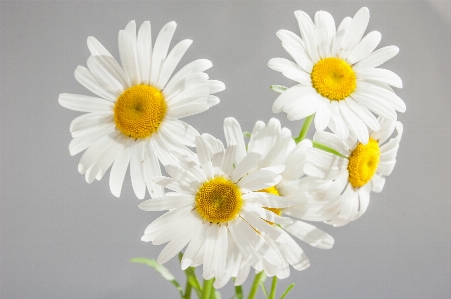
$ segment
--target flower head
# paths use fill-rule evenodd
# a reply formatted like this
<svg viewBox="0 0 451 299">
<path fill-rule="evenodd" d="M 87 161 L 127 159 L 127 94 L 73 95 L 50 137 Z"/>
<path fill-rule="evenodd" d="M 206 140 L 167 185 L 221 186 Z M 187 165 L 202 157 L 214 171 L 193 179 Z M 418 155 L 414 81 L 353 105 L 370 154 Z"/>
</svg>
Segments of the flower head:
<svg viewBox="0 0 451 299">
<path fill-rule="evenodd" d="M 336 150 L 342 157 L 314 148 L 310 149 L 307 153 L 307 162 L 304 168 L 305 173 L 318 179 L 312 182 L 311 193 L 317 201 L 327 203 L 318 213 L 329 220 L 325 221 L 336 226 L 342 226 L 361 217 L 366 211 L 369 204 L 371 192 L 381 192 L 385 183 L 385 177 L 389 176 L 393 170 L 396 163 L 396 157 L 404 126 L 399 122 L 378 118 L 381 128 L 378 132 L 370 131 L 368 144 L 361 144 L 356 137 L 351 134 L 346 141 L 342 141 L 334 134 L 326 132 L 316 132 L 313 140 Z M 397 136 L 386 142 L 396 128 Z"/>
<path fill-rule="evenodd" d="M 131 21 L 119 34 L 119 50 L 122 67 L 95 37 L 88 37 L 88 47 L 91 53 L 87 62 L 88 68 L 80 66 L 75 70 L 75 77 L 79 83 L 96 95 L 96 97 L 64 93 L 59 96 L 59 103 L 66 108 L 87 113 L 74 119 L 69 127 L 73 138 L 69 146 L 70 154 L 75 155 L 86 150 L 80 160 L 78 168 L 80 173 L 84 174 L 89 184 L 95 179 L 100 180 L 111 165 L 110 188 L 113 195 L 119 197 L 126 171 L 129 164 L 132 184 L 136 196 L 141 199 L 146 195 L 146 185 L 151 197 L 163 196 L 163 188 L 152 181 L 150 177 L 161 175 L 159 161 L 165 165 L 175 161 L 174 153 L 193 155 L 185 146 L 194 146 L 194 138 L 199 134 L 194 128 L 179 119 L 191 115 L 202 112 L 219 103 L 219 99 L 211 94 L 224 90 L 224 84 L 218 81 L 210 80 L 204 72 L 212 66 L 210 61 L 202 59 L 191 62 L 172 75 L 178 63 L 191 44 L 192 40 L 182 40 L 168 53 L 170 43 L 176 28 L 176 22 L 167 23 L 161 30 L 152 47 L 151 28 L 149 21 L 143 22 L 137 34 L 135 21 Z"/>
<path fill-rule="evenodd" d="M 390 120 L 396 121 L 397 117 L 396 111 L 404 113 L 406 106 L 402 99 L 398 97 L 390 86 L 402 89 L 402 82 L 399 76 L 388 70 L 377 67 L 395 56 L 400 50 L 395 46 L 389 46 L 375 50 L 381 39 L 381 34 L 375 30 L 363 37 L 369 21 L 369 10 L 364 7 L 355 14 L 354 18 L 346 17 L 336 29 L 333 17 L 325 11 L 317 11 L 313 22 L 305 12 L 299 10 L 295 12 L 302 38 L 287 30 L 281 30 L 277 32 L 284 48 L 294 59 L 295 63 L 283 58 L 272 58 L 267 65 L 272 69 L 283 73 L 286 77 L 300 83 L 283 92 L 276 100 L 273 105 L 273 113 L 285 111 L 289 120 L 297 120 L 315 114 L 315 126 L 318 131 L 322 131 L 328 126 L 334 126 L 338 137 L 343 140 L 347 138 L 350 132 L 355 135 L 358 140 L 364 144 L 368 143 L 369 137 L 367 127 L 374 131 L 378 131 L 380 127 L 379 123 L 371 112 Z"/>
<path fill-rule="evenodd" d="M 275 214 L 263 207 L 282 208 L 290 206 L 292 202 L 286 199 L 276 199 L 258 191 L 278 184 L 281 179 L 280 173 L 285 169 L 283 165 L 262 168 L 257 166 L 263 156 L 253 151 L 245 155 L 239 163 L 235 163 L 238 148 L 235 140 L 229 140 L 227 150 L 220 141 L 209 135 L 196 136 L 196 147 L 199 164 L 185 156 L 180 158 L 178 165 L 166 165 L 166 171 L 172 177 L 159 177 L 153 178 L 157 183 L 174 191 L 163 197 L 145 201 L 138 206 L 142 209 L 148 211 L 170 210 L 149 225 L 144 232 L 143 241 L 152 241 L 154 245 L 169 242 L 158 257 L 158 262 L 163 263 L 171 259 L 187 245 L 181 264 L 183 269 L 203 264 L 203 279 L 216 278 L 215 288 L 223 287 L 226 265 L 230 259 L 239 255 L 241 259 L 254 268 L 258 268 L 263 261 L 278 267 L 281 262 L 279 256 L 263 237 L 279 242 L 289 242 L 283 231 L 268 223 L 287 224 L 293 222 L 289 219 Z"/>
</svg>

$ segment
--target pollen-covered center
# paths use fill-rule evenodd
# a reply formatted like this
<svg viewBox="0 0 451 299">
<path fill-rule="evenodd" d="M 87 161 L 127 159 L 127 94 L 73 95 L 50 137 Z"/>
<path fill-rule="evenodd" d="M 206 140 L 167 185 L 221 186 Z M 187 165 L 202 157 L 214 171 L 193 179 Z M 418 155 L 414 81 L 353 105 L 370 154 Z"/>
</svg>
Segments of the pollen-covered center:
<svg viewBox="0 0 451 299">
<path fill-rule="evenodd" d="M 196 209 L 202 218 L 211 223 L 222 223 L 230 221 L 237 217 L 242 206 L 243 202 L 241 195 L 241 192 L 238 186 L 227 179 L 223 177 L 216 177 L 202 184 L 197 193 L 195 198 L 196 204 Z"/>
<path fill-rule="evenodd" d="M 322 59 L 314 65 L 311 75 L 312 84 L 319 94 L 328 99 L 337 101 L 342 100 L 349 96 L 356 88 L 356 76 L 351 66 L 344 60 L 337 58 L 326 58 Z"/>
<path fill-rule="evenodd" d="M 167 107 L 164 96 L 160 90 L 152 86 L 144 85 L 136 85 L 125 90 L 119 97 L 116 102 L 114 109 L 114 118 L 117 128 L 124 134 L 130 137 L 137 138 L 145 138 L 150 136 L 157 131 L 166 114 Z"/>
<path fill-rule="evenodd" d="M 365 145 L 359 143 L 352 153 L 349 159 L 348 167 L 349 177 L 348 179 L 351 185 L 355 188 L 359 188 L 363 186 L 370 181 L 373 176 L 377 170 L 380 159 L 380 151 L 378 142 L 374 139 L 370 138 L 369 142 Z"/>
<path fill-rule="evenodd" d="M 264 189 L 258 191 L 260 192 L 264 192 L 278 196 L 280 196 L 280 194 L 276 187 L 274 186 Z M 279 208 L 275 208 L 263 207 L 263 208 L 272 212 L 279 216 L 283 215 L 282 214 L 282 210 Z M 273 225 L 275 223 L 265 220 L 268 224 Z"/>
</svg>

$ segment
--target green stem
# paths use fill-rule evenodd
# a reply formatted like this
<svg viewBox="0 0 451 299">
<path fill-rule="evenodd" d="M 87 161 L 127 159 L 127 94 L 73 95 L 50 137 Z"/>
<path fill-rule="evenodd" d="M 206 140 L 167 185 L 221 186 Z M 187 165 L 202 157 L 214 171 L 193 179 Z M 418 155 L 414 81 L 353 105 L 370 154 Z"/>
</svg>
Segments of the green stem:
<svg viewBox="0 0 451 299">
<path fill-rule="evenodd" d="M 257 293 L 259 284 L 262 279 L 263 279 L 264 275 L 264 271 L 262 271 L 257 274 L 256 275 L 253 282 L 248 298 L 249 299 L 254 299 L 256 294 Z"/>
<path fill-rule="evenodd" d="M 278 282 L 277 276 L 274 276 L 272 280 L 271 289 L 269 299 L 275 299 L 276 290 L 277 286 L 277 282 Z"/>
<path fill-rule="evenodd" d="M 349 158 L 345 156 L 340 153 L 334 149 L 327 146 L 323 144 L 319 143 L 315 141 L 312 141 L 313 147 L 330 153 L 346 159 L 348 159 Z"/>
<path fill-rule="evenodd" d="M 235 290 L 236 298 L 239 299 L 243 299 L 243 295 L 242 286 L 235 286 Z"/>
<path fill-rule="evenodd" d="M 315 114 L 312 114 L 305 119 L 302 127 L 298 137 L 296 138 L 295 139 L 296 143 L 298 143 L 304 139 L 308 132 L 309 128 L 311 124 Z"/>
<path fill-rule="evenodd" d="M 214 289 L 213 286 L 214 281 L 215 279 L 213 278 L 209 280 L 204 280 L 203 290 L 202 293 L 202 298 L 200 299 L 210 299 L 211 297 L 212 290 Z"/>
<path fill-rule="evenodd" d="M 190 285 L 188 278 L 187 280 L 185 290 L 184 299 L 190 299 L 191 297 L 191 292 L 192 288 L 191 283 Z"/>
</svg>

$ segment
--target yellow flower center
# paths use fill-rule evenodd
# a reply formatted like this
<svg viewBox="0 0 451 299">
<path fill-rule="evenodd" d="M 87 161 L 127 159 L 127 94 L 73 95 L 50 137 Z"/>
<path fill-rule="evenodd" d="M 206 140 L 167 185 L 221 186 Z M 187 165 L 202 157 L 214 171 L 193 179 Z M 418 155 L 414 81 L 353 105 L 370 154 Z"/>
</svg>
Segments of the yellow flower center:
<svg viewBox="0 0 451 299">
<path fill-rule="evenodd" d="M 276 187 L 274 186 L 264 189 L 258 191 L 260 192 L 264 192 L 278 196 L 280 196 L 280 194 Z M 279 208 L 275 208 L 263 207 L 263 208 L 272 212 L 279 216 L 283 215 L 282 214 L 282 210 Z M 265 220 L 268 224 L 273 225 L 275 223 Z"/>
<path fill-rule="evenodd" d="M 114 109 L 114 118 L 117 128 L 124 134 L 130 137 L 137 138 L 145 138 L 150 136 L 157 131 L 166 114 L 167 106 L 163 95 L 161 91 L 155 87 L 141 84 L 141 85 L 132 86 L 124 91 L 117 100 Z"/>
<path fill-rule="evenodd" d="M 202 184 L 197 193 L 195 198 L 196 208 L 195 208 L 202 218 L 211 223 L 224 223 L 232 220 L 237 217 L 243 204 L 243 201 L 241 197 L 241 192 L 238 186 L 227 179 L 223 177 L 216 177 Z"/>
<path fill-rule="evenodd" d="M 371 180 L 377 169 L 380 159 L 380 151 L 378 142 L 374 139 L 370 138 L 369 142 L 365 145 L 359 143 L 352 153 L 349 159 L 348 168 L 349 176 L 348 180 L 354 188 L 359 188 L 363 186 Z"/>
<path fill-rule="evenodd" d="M 350 95 L 356 88 L 356 76 L 351 66 L 344 60 L 337 58 L 326 58 L 322 59 L 314 65 L 311 75 L 312 84 L 319 94 L 328 99 L 339 101 L 344 99 Z"/>
</svg>

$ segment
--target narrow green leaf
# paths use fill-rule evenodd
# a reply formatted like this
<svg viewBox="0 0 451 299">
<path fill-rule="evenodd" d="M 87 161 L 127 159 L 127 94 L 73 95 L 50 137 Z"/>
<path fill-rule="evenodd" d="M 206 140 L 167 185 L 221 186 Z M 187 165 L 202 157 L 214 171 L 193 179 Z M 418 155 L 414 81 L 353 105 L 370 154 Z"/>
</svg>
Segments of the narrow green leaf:
<svg viewBox="0 0 451 299">
<path fill-rule="evenodd" d="M 291 290 L 295 285 L 293 282 L 292 284 L 290 284 L 286 290 L 284 292 L 280 298 L 280 299 L 284 299 L 286 296 Z"/>
<path fill-rule="evenodd" d="M 323 144 L 316 142 L 317 141 L 312 141 L 313 147 L 330 153 L 341 157 L 347 159 L 349 158 L 345 156 L 344 156 L 340 153 L 334 149 L 327 146 Z"/>
<path fill-rule="evenodd" d="M 180 293 L 182 297 L 183 295 L 183 290 L 180 285 L 176 280 L 174 276 L 171 274 L 167 268 L 160 264 L 155 260 L 146 258 L 138 257 L 139 258 L 134 258 L 129 261 L 133 263 L 143 264 L 151 267 L 155 270 L 165 279 L 173 284 L 177 289 Z"/>
<path fill-rule="evenodd" d="M 270 88 L 272 90 L 279 93 L 283 93 L 284 91 L 288 89 L 287 87 L 280 85 L 271 85 Z"/>
</svg>

